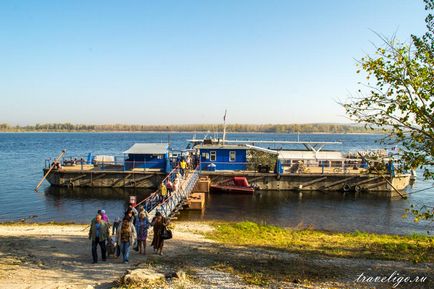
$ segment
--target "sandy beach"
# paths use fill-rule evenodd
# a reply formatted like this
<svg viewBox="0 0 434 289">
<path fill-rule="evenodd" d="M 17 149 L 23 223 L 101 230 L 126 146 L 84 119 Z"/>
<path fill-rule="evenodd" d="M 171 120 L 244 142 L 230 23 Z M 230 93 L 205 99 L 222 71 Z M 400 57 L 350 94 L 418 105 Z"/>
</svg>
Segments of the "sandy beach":
<svg viewBox="0 0 434 289">
<path fill-rule="evenodd" d="M 87 225 L 23 224 L 0 224 L 0 288 L 111 288 L 121 286 L 120 278 L 128 270 L 144 268 L 151 274 L 160 274 L 160 276 L 172 276 L 181 270 L 186 274 L 184 278 L 167 278 L 155 288 L 260 288 L 264 287 L 275 288 L 373 288 L 372 284 L 353 283 L 361 272 L 387 276 L 394 271 L 398 271 L 401 275 L 418 276 L 430 276 L 425 283 L 411 288 L 429 288 L 432 284 L 432 263 L 413 264 L 406 262 L 300 255 L 252 247 L 231 246 L 217 243 L 204 237 L 204 233 L 214 229 L 209 224 L 196 222 L 174 222 L 174 238 L 166 242 L 163 256 L 154 255 L 148 246 L 148 256 L 144 256 L 132 251 L 129 264 L 122 264 L 120 259 L 110 258 L 105 262 L 91 264 L 90 242 L 87 238 L 88 229 Z M 277 277 L 268 284 L 255 284 L 255 280 L 249 280 L 240 271 L 248 266 L 269 267 Z M 391 284 L 377 284 L 374 288 L 391 288 Z M 401 284 L 399 288 L 410 288 L 405 284 Z"/>
</svg>

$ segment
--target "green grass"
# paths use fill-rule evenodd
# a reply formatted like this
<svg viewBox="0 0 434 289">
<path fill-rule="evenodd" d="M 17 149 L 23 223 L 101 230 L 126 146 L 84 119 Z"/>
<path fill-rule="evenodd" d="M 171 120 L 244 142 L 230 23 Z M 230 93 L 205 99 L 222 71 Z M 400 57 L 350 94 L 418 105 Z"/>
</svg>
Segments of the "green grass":
<svg viewBox="0 0 434 289">
<path fill-rule="evenodd" d="M 329 256 L 353 258 L 363 258 L 420 262 L 434 262 L 434 238 L 429 236 L 417 235 L 402 236 L 398 235 L 376 234 L 357 231 L 353 233 L 340 233 L 330 232 L 308 229 L 303 229 L 299 230 L 268 225 L 261 225 L 251 222 L 228 223 L 220 222 L 213 222 L 214 230 L 206 234 L 207 237 L 222 243 L 234 245 L 251 246 L 262 247 L 272 249 L 282 250 L 294 253 L 311 254 L 317 254 Z"/>
</svg>

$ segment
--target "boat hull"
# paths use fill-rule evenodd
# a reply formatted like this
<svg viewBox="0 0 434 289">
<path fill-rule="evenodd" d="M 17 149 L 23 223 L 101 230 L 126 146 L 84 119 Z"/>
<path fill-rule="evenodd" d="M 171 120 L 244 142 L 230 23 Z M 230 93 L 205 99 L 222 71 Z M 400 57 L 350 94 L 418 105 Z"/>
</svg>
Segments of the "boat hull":
<svg viewBox="0 0 434 289">
<path fill-rule="evenodd" d="M 229 186 L 222 185 L 211 185 L 211 192 L 220 193 L 225 193 L 244 194 L 253 194 L 254 192 L 254 188 L 250 187 Z"/>
<path fill-rule="evenodd" d="M 344 187 L 349 187 L 350 191 L 355 190 L 357 185 L 361 193 L 374 194 L 380 196 L 391 197 L 400 195 L 391 186 L 403 192 L 410 182 L 410 175 L 398 175 L 392 178 L 389 176 L 385 178 L 378 175 L 370 174 L 287 174 L 277 175 L 272 173 L 242 172 L 215 171 L 217 172 L 201 171 L 200 173 L 201 177 L 209 177 L 212 184 L 224 184 L 233 180 L 233 177 L 240 176 L 245 176 L 250 184 L 254 184 L 258 189 L 272 191 L 277 190 L 314 191 L 343 191 Z M 157 188 L 166 175 L 160 172 L 112 171 L 60 171 L 54 170 L 48 175 L 47 179 L 52 186 L 69 187 L 97 187 L 101 188 L 105 187 L 114 188 L 118 187 L 127 188 Z"/>
</svg>

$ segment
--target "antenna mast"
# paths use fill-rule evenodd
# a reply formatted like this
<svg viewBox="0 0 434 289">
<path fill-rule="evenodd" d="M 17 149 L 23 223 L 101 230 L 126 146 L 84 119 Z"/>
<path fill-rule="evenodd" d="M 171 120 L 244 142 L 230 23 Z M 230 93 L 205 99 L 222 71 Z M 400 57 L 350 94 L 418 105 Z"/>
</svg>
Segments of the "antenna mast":
<svg viewBox="0 0 434 289">
<path fill-rule="evenodd" d="M 222 144 L 226 143 L 225 142 L 226 132 L 226 121 L 227 109 L 225 109 L 225 113 L 223 118 L 224 122 L 223 127 L 223 135 Z"/>
</svg>

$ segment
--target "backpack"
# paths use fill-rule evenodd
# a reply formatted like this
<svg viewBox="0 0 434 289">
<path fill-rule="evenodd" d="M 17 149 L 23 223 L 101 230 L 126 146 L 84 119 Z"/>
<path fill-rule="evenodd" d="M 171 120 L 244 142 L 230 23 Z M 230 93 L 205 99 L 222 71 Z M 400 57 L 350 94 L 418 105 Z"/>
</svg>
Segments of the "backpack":
<svg viewBox="0 0 434 289">
<path fill-rule="evenodd" d="M 130 240 L 130 223 L 128 221 L 124 221 L 122 224 L 121 230 L 120 235 L 121 233 L 121 241 L 124 242 L 129 242 Z"/>
</svg>

